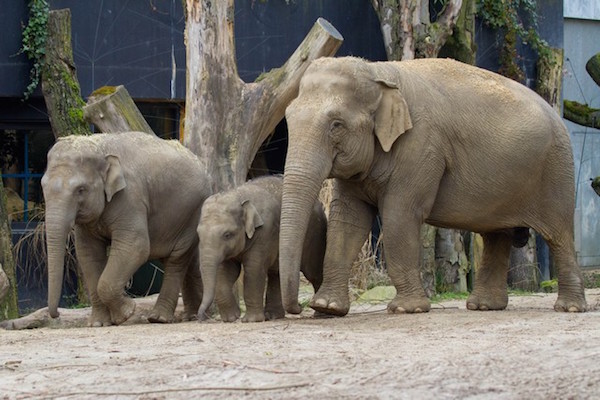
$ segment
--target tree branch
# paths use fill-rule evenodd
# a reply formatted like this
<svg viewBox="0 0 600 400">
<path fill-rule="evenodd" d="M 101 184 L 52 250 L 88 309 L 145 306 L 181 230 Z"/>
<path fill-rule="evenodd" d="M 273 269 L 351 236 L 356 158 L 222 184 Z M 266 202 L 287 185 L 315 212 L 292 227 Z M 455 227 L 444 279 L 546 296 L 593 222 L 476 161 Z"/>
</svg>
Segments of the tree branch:
<svg viewBox="0 0 600 400">
<path fill-rule="evenodd" d="M 262 86 L 261 91 L 266 99 L 262 103 L 266 103 L 262 111 L 268 117 L 256 119 L 258 134 L 250 151 L 254 157 L 263 141 L 272 133 L 277 125 L 284 117 L 286 106 L 298 95 L 299 83 L 301 78 L 311 62 L 317 58 L 331 56 L 335 54 L 343 42 L 343 37 L 326 19 L 319 18 L 300 45 L 281 68 L 277 68 L 263 75 L 262 79 L 256 85 Z M 249 83 L 248 88 L 253 86 Z"/>
</svg>

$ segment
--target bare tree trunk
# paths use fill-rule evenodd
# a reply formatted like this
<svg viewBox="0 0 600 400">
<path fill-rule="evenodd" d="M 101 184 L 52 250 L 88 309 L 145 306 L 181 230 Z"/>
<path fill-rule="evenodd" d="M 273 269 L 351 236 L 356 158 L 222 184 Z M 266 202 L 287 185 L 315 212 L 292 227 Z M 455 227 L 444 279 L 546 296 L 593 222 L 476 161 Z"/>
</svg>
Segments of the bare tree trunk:
<svg viewBox="0 0 600 400">
<path fill-rule="evenodd" d="M 71 40 L 71 15 L 69 9 L 49 11 L 48 24 L 48 36 L 46 44 L 44 65 L 41 76 L 42 90 L 47 108 L 50 121 L 55 138 L 71 135 L 90 135 L 91 131 L 83 118 L 83 107 L 85 103 L 81 97 L 81 92 L 76 73 L 76 69 L 73 60 Z M 83 283 L 78 273 L 78 301 L 82 303 L 87 302 L 87 294 Z"/>
<path fill-rule="evenodd" d="M 124 86 L 121 85 L 116 87 L 112 86 L 105 86 L 98 89 L 93 92 L 88 99 L 88 103 L 83 108 L 83 116 L 86 121 L 93 124 L 102 132 L 109 133 L 135 131 L 145 132 L 151 134 L 155 134 L 144 118 L 132 99 Z"/>
<path fill-rule="evenodd" d="M 265 73 L 253 83 L 244 83 L 238 76 L 235 56 L 233 20 L 234 0 L 213 1 L 209 0 L 187 0 L 186 5 L 187 20 L 185 33 L 187 70 L 186 113 L 183 143 L 205 163 L 207 173 L 214 178 L 214 190 L 224 190 L 240 184 L 246 180 L 250 166 L 260 146 L 284 116 L 286 106 L 297 95 L 299 80 L 311 61 L 319 57 L 334 55 L 344 39 L 325 19 L 319 19 L 297 49 L 283 66 Z"/>
<path fill-rule="evenodd" d="M 438 53 L 452 32 L 461 8 L 462 0 L 448 0 L 440 14 L 435 15 L 432 22 L 429 0 L 372 0 L 373 6 L 377 13 L 379 18 L 388 60 L 404 60 L 418 58 L 426 58 L 437 57 Z"/>
<path fill-rule="evenodd" d="M 16 273 L 12 250 L 12 238 L 6 205 L 6 200 L 2 181 L 0 178 L 0 321 L 18 317 L 17 286 Z"/>
<path fill-rule="evenodd" d="M 46 104 L 53 132 L 56 138 L 71 135 L 86 135 L 91 133 L 83 118 L 83 109 L 84 103 L 81 97 L 80 87 L 77 79 L 75 66 L 73 61 L 71 41 L 71 15 L 69 9 L 50 11 L 48 21 L 48 36 L 46 44 L 45 60 L 42 72 L 42 90 Z"/>
</svg>

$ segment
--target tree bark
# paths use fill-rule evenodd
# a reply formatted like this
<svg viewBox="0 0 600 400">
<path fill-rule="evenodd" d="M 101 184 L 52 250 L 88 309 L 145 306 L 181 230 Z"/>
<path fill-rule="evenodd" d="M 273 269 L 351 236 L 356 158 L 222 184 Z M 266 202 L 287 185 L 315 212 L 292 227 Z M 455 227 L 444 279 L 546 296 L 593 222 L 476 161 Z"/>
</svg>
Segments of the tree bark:
<svg viewBox="0 0 600 400">
<path fill-rule="evenodd" d="M 563 64 L 564 50 L 559 48 L 551 48 L 548 57 L 538 58 L 537 67 L 536 92 L 550 104 L 554 108 L 556 112 L 560 114 L 560 95 L 562 87 Z"/>
<path fill-rule="evenodd" d="M 187 20 L 185 33 L 187 73 L 186 112 L 183 143 L 205 163 L 206 171 L 214 180 L 214 190 L 219 191 L 239 185 L 246 180 L 250 166 L 261 144 L 274 130 L 277 124 L 284 116 L 286 106 L 297 95 L 299 80 L 311 61 L 319 57 L 334 55 L 344 39 L 325 19 L 319 19 L 294 53 L 283 66 L 262 75 L 254 83 L 245 83 L 238 77 L 235 56 L 233 20 L 234 0 L 216 2 L 209 0 L 187 0 L 186 5 Z"/>
<path fill-rule="evenodd" d="M 531 230 L 528 242 L 524 247 L 518 248 L 512 247 L 510 255 L 510 265 L 508 273 L 508 283 L 510 288 L 528 291 L 537 291 L 539 288 L 539 280 L 540 275 L 536 255 L 536 247 L 535 232 Z"/>
<path fill-rule="evenodd" d="M 586 70 L 590 76 L 599 87 L 600 85 L 600 53 L 596 54 L 590 58 L 586 64 Z"/>
<path fill-rule="evenodd" d="M 600 109 L 594 109 L 585 104 L 582 104 L 575 101 L 564 100 L 564 118 L 580 125 L 597 129 L 600 129 Z"/>
<path fill-rule="evenodd" d="M 71 38 L 71 15 L 69 9 L 49 11 L 48 24 L 48 36 L 46 44 L 44 65 L 41 76 L 42 84 L 42 91 L 46 104 L 51 125 L 55 138 L 71 135 L 88 135 L 92 133 L 83 118 L 83 107 L 85 103 L 81 97 L 81 92 L 76 73 L 76 68 L 73 61 Z M 82 303 L 87 302 L 87 294 L 79 273 L 78 275 L 78 301 Z"/>
<path fill-rule="evenodd" d="M 87 105 L 83 106 L 83 118 L 89 123 L 93 124 L 100 132 L 109 133 L 135 131 L 145 132 L 151 134 L 155 134 L 137 107 L 124 86 L 120 85 L 116 87 L 112 86 L 105 86 L 98 89 L 93 92 L 88 99 Z"/>
<path fill-rule="evenodd" d="M 430 298 L 436 294 L 436 228 L 427 224 L 422 224 L 420 233 L 421 243 L 421 266 L 420 270 L 421 280 L 425 293 Z"/>
<path fill-rule="evenodd" d="M 379 18 L 388 60 L 404 60 L 418 58 L 426 58 L 437 57 L 440 50 L 452 33 L 453 28 L 457 20 L 463 0 L 448 0 L 440 14 L 435 14 L 432 22 L 429 0 L 371 0 Z"/>
<path fill-rule="evenodd" d="M 16 270 L 12 250 L 12 237 L 6 206 L 6 202 L 3 184 L 0 178 L 0 321 L 19 317 L 18 316 L 17 289 Z"/>
<path fill-rule="evenodd" d="M 73 60 L 71 41 L 71 15 L 68 9 L 50 11 L 48 21 L 48 34 L 44 65 L 42 71 L 42 90 L 46 104 L 51 125 L 55 137 L 74 135 L 86 135 L 91 133 L 83 118 L 83 112 L 82 107 L 84 106 Z"/>
</svg>

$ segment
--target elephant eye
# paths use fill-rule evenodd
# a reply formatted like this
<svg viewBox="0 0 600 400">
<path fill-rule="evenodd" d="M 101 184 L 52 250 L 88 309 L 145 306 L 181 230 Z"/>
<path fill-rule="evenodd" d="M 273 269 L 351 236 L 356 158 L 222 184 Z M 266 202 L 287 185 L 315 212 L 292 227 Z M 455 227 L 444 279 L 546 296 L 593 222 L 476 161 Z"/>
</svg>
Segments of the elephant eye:
<svg viewBox="0 0 600 400">
<path fill-rule="evenodd" d="M 78 195 L 82 195 L 86 193 L 88 188 L 82 185 L 77 187 L 76 192 Z"/>
<path fill-rule="evenodd" d="M 233 237 L 233 233 L 229 231 L 227 231 L 223 233 L 223 239 L 228 240 L 232 238 Z"/>
<path fill-rule="evenodd" d="M 341 120 L 333 120 L 330 125 L 331 129 L 332 130 L 340 128 L 344 125 L 343 124 Z"/>
</svg>

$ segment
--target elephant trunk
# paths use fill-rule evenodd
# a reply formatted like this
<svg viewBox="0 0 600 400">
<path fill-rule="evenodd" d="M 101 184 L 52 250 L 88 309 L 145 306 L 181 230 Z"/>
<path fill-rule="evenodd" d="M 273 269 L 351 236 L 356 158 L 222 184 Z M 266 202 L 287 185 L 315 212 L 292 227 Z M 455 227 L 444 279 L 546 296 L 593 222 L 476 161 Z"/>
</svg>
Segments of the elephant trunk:
<svg viewBox="0 0 600 400">
<path fill-rule="evenodd" d="M 59 316 L 58 307 L 62 292 L 62 285 L 64 273 L 64 261 L 67 238 L 75 219 L 75 212 L 70 210 L 69 207 L 49 207 L 46 212 L 45 223 L 47 252 L 48 282 L 48 311 L 51 317 L 55 318 Z"/>
<path fill-rule="evenodd" d="M 216 257 L 210 256 L 204 256 L 205 251 L 201 250 L 202 254 L 200 266 L 203 286 L 203 292 L 202 301 L 198 311 L 197 317 L 199 321 L 203 321 L 209 318 L 207 311 L 214 300 L 216 290 L 217 270 L 218 266 L 221 264 L 221 260 Z"/>
<path fill-rule="evenodd" d="M 296 314 L 301 313 L 301 308 L 298 302 L 299 276 L 301 266 L 302 252 L 311 213 L 320 191 L 323 182 L 327 177 L 331 169 L 331 161 L 324 157 L 320 160 L 314 158 L 323 151 L 307 146 L 303 149 L 297 143 L 290 147 L 286 161 L 283 186 L 279 250 L 280 282 L 283 306 L 286 312 Z"/>
</svg>

